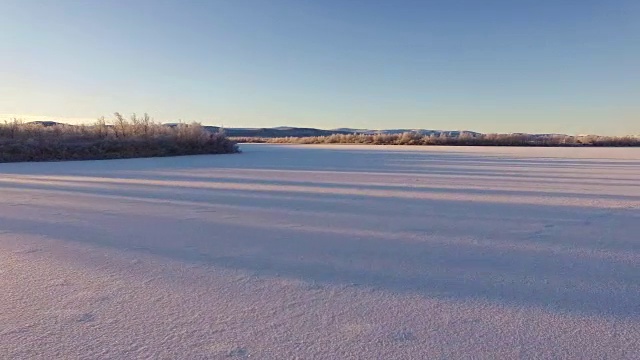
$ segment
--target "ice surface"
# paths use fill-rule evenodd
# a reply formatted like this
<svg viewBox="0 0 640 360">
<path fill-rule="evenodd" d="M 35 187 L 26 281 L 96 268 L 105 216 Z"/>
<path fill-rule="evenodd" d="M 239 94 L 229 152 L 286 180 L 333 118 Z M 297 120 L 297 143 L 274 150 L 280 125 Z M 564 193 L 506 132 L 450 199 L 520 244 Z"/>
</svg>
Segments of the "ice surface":
<svg viewBox="0 0 640 360">
<path fill-rule="evenodd" d="M 79 162 L 0 164 L 0 359 L 96 358 L 213 359 L 237 358 L 278 359 L 598 358 L 640 358 L 640 149 L 380 147 L 347 146 L 243 145 L 244 154 Z"/>
</svg>

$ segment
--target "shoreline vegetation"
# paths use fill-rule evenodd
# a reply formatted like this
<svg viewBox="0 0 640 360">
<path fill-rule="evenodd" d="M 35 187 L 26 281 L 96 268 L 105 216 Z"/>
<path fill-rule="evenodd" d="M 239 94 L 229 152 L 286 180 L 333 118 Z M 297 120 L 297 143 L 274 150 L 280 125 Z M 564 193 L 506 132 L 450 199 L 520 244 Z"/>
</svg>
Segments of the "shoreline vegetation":
<svg viewBox="0 0 640 360">
<path fill-rule="evenodd" d="M 415 132 L 406 132 L 401 134 L 337 134 L 326 136 L 300 137 L 278 137 L 274 138 L 260 137 L 231 137 L 232 140 L 238 143 L 305 144 L 355 144 L 378 145 L 410 145 L 433 146 L 508 146 L 541 147 L 640 147 L 640 137 L 634 136 L 615 137 L 590 135 L 580 136 L 558 135 L 505 134 L 482 134 L 461 132 L 457 137 L 444 134 L 432 135 L 425 135 Z"/>
<path fill-rule="evenodd" d="M 113 121 L 109 123 L 103 117 L 90 125 L 72 125 L 43 122 L 25 123 L 17 118 L 0 124 L 0 162 L 16 162 L 117 159 L 207 154 L 223 154 L 239 152 L 238 146 L 222 132 L 213 132 L 198 123 L 165 125 L 156 122 L 146 114 L 139 116 L 134 114 L 128 119 L 115 112 Z"/>
</svg>

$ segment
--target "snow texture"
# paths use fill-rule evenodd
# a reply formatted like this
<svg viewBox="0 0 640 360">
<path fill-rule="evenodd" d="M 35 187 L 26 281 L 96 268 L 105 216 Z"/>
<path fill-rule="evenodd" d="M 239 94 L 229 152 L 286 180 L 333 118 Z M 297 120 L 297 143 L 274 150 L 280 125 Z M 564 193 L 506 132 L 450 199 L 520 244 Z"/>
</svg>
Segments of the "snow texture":
<svg viewBox="0 0 640 360">
<path fill-rule="evenodd" d="M 244 154 L 79 162 L 0 164 L 0 359 L 242 359 L 515 359 L 640 359 L 640 149 L 379 147 L 337 146 L 243 145 Z"/>
</svg>

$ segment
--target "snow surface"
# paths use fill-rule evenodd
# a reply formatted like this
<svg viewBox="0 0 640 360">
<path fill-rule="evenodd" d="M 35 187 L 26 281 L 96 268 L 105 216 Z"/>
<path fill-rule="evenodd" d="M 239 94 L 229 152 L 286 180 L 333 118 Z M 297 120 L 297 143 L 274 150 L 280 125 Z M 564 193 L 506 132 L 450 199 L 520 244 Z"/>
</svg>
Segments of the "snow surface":
<svg viewBox="0 0 640 360">
<path fill-rule="evenodd" d="M 243 145 L 244 154 L 79 162 L 0 164 L 0 359 L 114 359 L 137 358 L 170 359 L 439 359 L 551 358 L 635 359 L 640 358 L 640 149 L 487 148 Z"/>
</svg>

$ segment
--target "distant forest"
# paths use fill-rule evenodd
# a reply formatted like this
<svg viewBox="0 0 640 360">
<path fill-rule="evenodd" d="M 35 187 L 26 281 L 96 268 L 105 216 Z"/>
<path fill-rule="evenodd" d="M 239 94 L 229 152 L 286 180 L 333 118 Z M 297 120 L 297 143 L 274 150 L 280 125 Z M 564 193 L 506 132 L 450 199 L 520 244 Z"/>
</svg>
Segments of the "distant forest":
<svg viewBox="0 0 640 360">
<path fill-rule="evenodd" d="M 614 137 L 590 135 L 584 136 L 554 135 L 508 134 L 481 134 L 463 131 L 454 136 L 446 133 L 426 135 L 415 132 L 407 132 L 400 134 L 335 134 L 327 136 L 299 137 L 280 137 L 276 138 L 258 137 L 232 137 L 234 141 L 241 143 L 277 143 L 282 144 L 286 143 L 299 144 L 359 144 L 382 145 L 415 145 L 432 146 L 436 145 L 447 146 L 525 146 L 548 147 L 636 147 L 640 146 L 640 137 L 629 136 L 619 137 Z"/>
</svg>

